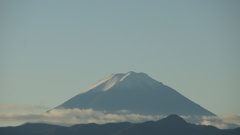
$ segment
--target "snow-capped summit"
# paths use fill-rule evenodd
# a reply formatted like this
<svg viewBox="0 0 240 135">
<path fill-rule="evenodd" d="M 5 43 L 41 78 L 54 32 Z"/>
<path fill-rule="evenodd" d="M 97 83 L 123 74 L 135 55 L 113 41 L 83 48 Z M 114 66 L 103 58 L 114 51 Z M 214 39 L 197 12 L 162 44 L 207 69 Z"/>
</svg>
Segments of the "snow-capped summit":
<svg viewBox="0 0 240 135">
<path fill-rule="evenodd" d="M 130 72 L 124 73 L 112 74 L 109 76 L 101 80 L 86 90 L 85 91 L 85 92 L 89 92 L 106 91 L 112 88 L 112 87 L 116 87 L 120 85 L 126 87 L 137 86 L 139 87 L 143 85 L 147 85 L 150 87 L 152 87 L 157 86 L 161 84 L 162 85 L 160 82 L 158 82 L 147 75 L 148 74 L 142 73 L 138 73 L 131 71 Z"/>
<path fill-rule="evenodd" d="M 88 89 L 65 102 L 56 108 L 63 108 L 70 109 L 74 108 L 87 109 L 92 109 L 101 111 L 116 112 L 120 110 L 127 110 L 128 112 L 140 114 L 145 114 L 149 115 L 153 114 L 162 115 L 176 114 L 181 115 L 214 115 L 214 114 L 195 103 L 185 97 L 179 93 L 175 90 L 153 79 L 144 73 L 138 73 L 132 71 L 125 73 L 112 74 L 101 80 L 92 86 Z"/>
</svg>

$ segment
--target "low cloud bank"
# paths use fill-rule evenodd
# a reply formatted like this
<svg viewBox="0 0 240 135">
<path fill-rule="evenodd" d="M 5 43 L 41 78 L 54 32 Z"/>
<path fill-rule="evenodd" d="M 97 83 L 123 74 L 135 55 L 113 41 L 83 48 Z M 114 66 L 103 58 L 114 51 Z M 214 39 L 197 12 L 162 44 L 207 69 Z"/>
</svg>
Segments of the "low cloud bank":
<svg viewBox="0 0 240 135">
<path fill-rule="evenodd" d="M 199 124 L 206 125 L 212 125 L 221 129 L 223 129 L 234 128 L 239 127 L 240 123 L 240 115 L 238 114 L 234 115 L 229 115 L 213 116 L 203 116 L 201 120 L 203 121 Z"/>
<path fill-rule="evenodd" d="M 11 104 L 7 104 L 5 105 L 0 105 L 0 110 L 10 111 L 14 111 L 13 110 L 15 111 L 18 110 L 31 111 L 43 109 L 49 109 L 45 106 L 43 105 L 45 104 L 33 105 L 21 105 Z"/>
<path fill-rule="evenodd" d="M 27 114 L 29 113 L 20 113 L 16 114 L 10 113 L 0 114 L 0 122 L 1 120 L 0 126 L 7 126 L 2 123 L 9 122 L 18 122 L 19 124 L 28 122 L 37 123 L 48 123 L 60 125 L 70 126 L 70 125 L 86 123 L 93 123 L 102 124 L 112 122 L 124 122 L 126 121 L 135 123 L 140 122 L 146 121 L 153 120 L 155 121 L 163 118 L 167 116 L 159 115 L 145 115 L 135 114 L 130 112 L 126 110 L 121 110 L 116 113 L 108 113 L 105 111 L 97 111 L 90 109 L 54 109 L 48 112 L 38 113 Z M 234 123 L 239 124 L 240 122 L 240 115 L 223 115 L 221 116 L 198 116 L 194 117 L 186 116 L 180 116 L 182 117 L 188 121 L 193 123 L 207 125 L 211 125 L 224 129 L 228 128 L 232 128 L 233 125 L 227 123 Z"/>
<path fill-rule="evenodd" d="M 96 123 L 100 124 L 112 122 L 123 122 L 127 121 L 134 122 L 141 122 L 149 120 L 157 120 L 162 118 L 165 116 L 159 116 L 161 115 L 155 116 L 147 115 L 143 115 L 131 113 L 126 113 L 126 111 L 119 111 L 124 113 L 120 114 L 121 113 L 115 114 L 107 113 L 104 111 L 95 111 L 91 109 L 54 109 L 48 112 L 33 114 L 23 114 L 25 113 L 17 114 L 13 114 L 9 113 L 5 114 L 0 114 L 0 121 L 18 121 L 24 123 L 28 122 L 32 122 L 36 123 L 39 122 L 64 125 L 69 125 L 85 123 Z"/>
</svg>

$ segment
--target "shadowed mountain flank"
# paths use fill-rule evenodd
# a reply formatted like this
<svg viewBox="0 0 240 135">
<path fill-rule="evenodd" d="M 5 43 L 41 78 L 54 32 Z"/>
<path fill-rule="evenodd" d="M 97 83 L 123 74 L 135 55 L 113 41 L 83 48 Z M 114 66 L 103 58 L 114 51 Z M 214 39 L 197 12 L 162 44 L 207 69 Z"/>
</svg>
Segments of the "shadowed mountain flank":
<svg viewBox="0 0 240 135">
<path fill-rule="evenodd" d="M 116 112 L 120 110 L 127 110 L 132 113 L 142 114 L 147 115 L 167 115 L 171 114 L 186 115 L 211 116 L 215 114 L 205 109 L 182 95 L 175 90 L 153 79 L 144 73 L 138 73 L 130 71 L 132 72 L 124 73 L 112 74 L 96 83 L 88 89 L 65 102 L 56 108 L 69 109 L 77 108 L 82 109 L 92 109 L 102 111 L 104 110 L 112 113 Z"/>
</svg>

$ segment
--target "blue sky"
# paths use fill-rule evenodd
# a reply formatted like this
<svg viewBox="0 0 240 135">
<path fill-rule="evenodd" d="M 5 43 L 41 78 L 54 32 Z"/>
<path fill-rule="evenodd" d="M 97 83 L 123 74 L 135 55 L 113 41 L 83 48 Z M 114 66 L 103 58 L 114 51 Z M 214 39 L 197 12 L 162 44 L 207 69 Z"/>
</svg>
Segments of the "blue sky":
<svg viewBox="0 0 240 135">
<path fill-rule="evenodd" d="M 240 114 L 239 102 L 240 64 L 239 58 L 240 50 L 240 8 L 240 0 L 200 0 L 196 1 L 188 0 L 173 0 L 167 1 L 153 0 L 149 1 L 135 0 L 130 1 L 124 0 L 118 1 L 102 0 L 77 1 L 49 0 L 36 1 L 28 0 L 0 0 L 0 7 L 0 105 L 12 104 L 21 105 L 43 105 L 49 108 L 53 108 L 86 89 L 109 74 L 132 71 L 143 72 L 157 80 L 175 89 L 190 99 L 216 114 L 220 115 L 227 114 Z"/>
</svg>

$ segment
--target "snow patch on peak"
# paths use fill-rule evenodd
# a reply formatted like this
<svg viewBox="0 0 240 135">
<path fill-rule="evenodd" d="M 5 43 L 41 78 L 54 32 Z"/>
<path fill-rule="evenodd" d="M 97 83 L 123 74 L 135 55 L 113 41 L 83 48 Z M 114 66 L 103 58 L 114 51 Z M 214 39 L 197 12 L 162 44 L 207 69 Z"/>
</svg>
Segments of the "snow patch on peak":
<svg viewBox="0 0 240 135">
<path fill-rule="evenodd" d="M 132 74 L 134 73 L 128 72 L 127 74 L 120 79 L 120 81 L 122 81 L 126 78 Z"/>
<path fill-rule="evenodd" d="M 101 80 L 92 86 L 88 89 L 83 92 L 84 93 L 90 91 L 106 91 L 110 89 L 115 86 L 115 85 L 119 83 L 123 83 L 123 85 L 130 86 L 133 84 L 142 85 L 147 83 L 149 85 L 156 85 L 156 82 L 158 82 L 154 80 L 146 74 L 141 72 L 139 73 L 135 73 L 137 72 L 129 71 L 131 72 L 124 73 L 112 74 L 109 76 Z"/>
<path fill-rule="evenodd" d="M 121 80 L 122 76 L 123 75 L 115 75 L 109 79 L 106 83 L 105 87 L 102 88 L 103 91 L 106 91 L 111 88 Z"/>
<path fill-rule="evenodd" d="M 128 79 L 128 81 L 139 80 L 146 81 L 147 82 L 153 80 L 153 79 L 146 74 L 141 72 L 140 73 L 136 73 L 136 72 L 131 71 L 127 73 L 126 72 L 125 76 L 122 77 L 120 81 L 122 81 Z"/>
<path fill-rule="evenodd" d="M 113 74 L 109 75 L 111 76 L 106 77 L 95 84 L 90 87 L 86 90 L 84 91 L 86 92 L 90 90 L 95 88 L 104 83 L 110 79 L 115 75 Z"/>
<path fill-rule="evenodd" d="M 127 73 L 131 74 L 137 74 L 137 73 L 133 71 L 129 71 L 129 72 L 126 73 L 129 74 Z"/>
<path fill-rule="evenodd" d="M 119 74 L 112 74 L 109 76 L 101 80 L 95 84 L 91 86 L 91 87 L 84 91 L 84 93 L 89 91 L 95 89 L 95 91 L 106 91 L 111 88 L 117 83 L 121 80 L 120 79 L 125 75 L 121 73 Z"/>
</svg>

